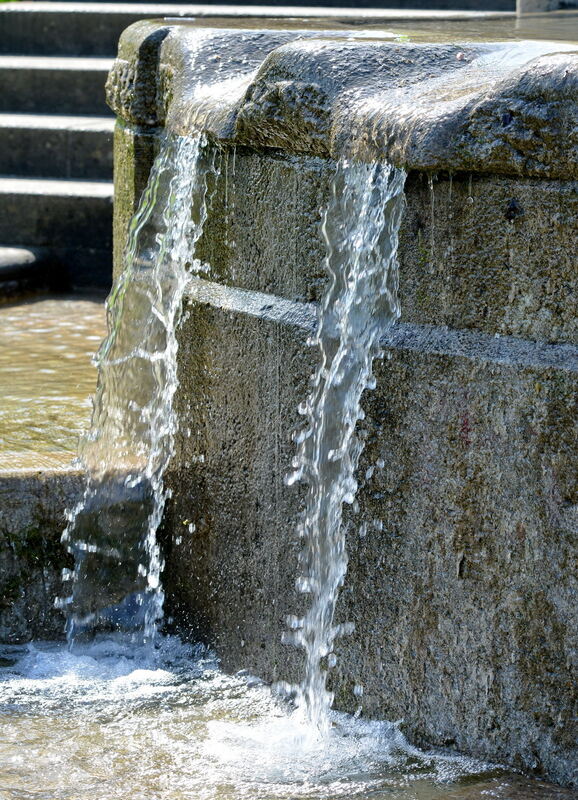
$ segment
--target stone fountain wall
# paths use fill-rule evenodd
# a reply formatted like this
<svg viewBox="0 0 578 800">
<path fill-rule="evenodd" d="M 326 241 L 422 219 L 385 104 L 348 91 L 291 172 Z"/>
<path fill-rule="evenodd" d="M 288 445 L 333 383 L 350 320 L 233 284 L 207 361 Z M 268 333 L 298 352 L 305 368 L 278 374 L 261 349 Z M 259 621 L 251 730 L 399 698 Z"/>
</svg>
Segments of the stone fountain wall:
<svg viewBox="0 0 578 800">
<path fill-rule="evenodd" d="M 178 629 L 214 645 L 226 670 L 248 669 L 270 681 L 297 677 L 300 655 L 280 642 L 285 618 L 304 602 L 294 589 L 299 543 L 295 534 L 301 491 L 283 484 L 295 449 L 291 434 L 299 427 L 298 405 L 305 397 L 315 354 L 306 346 L 325 281 L 319 224 L 339 152 L 365 158 L 388 156 L 409 170 L 399 254 L 402 319 L 383 344 L 387 357 L 376 364 L 377 388 L 364 397 L 366 445 L 360 470 L 359 508 L 348 513 L 349 570 L 339 603 L 340 618 L 355 622 L 355 634 L 339 640 L 333 680 L 337 707 L 404 722 L 402 728 L 414 743 L 451 748 L 532 771 L 564 784 L 578 786 L 576 737 L 578 492 L 576 462 L 578 350 L 575 235 L 578 212 L 575 154 L 577 61 L 572 53 L 540 58 L 512 74 L 436 105 L 440 84 L 416 113 L 400 116 L 385 95 L 370 107 L 381 112 L 342 118 L 327 99 L 351 90 L 351 76 L 378 89 L 388 81 L 413 88 L 409 73 L 431 80 L 471 56 L 463 49 L 386 44 L 330 45 L 320 55 L 313 44 L 247 38 L 236 48 L 219 33 L 206 46 L 212 57 L 263 61 L 263 48 L 273 53 L 235 102 L 207 108 L 203 125 L 223 150 L 221 171 L 200 249 L 211 274 L 192 283 L 180 337 L 179 440 L 170 479 L 174 494 L 164 531 L 167 612 Z M 121 254 L 128 220 L 139 200 L 163 127 L 187 133 L 187 81 L 194 28 L 146 23 L 128 29 L 109 83 L 109 101 L 119 115 L 116 144 L 116 249 Z M 363 685 L 362 701 L 352 688 Z"/>
</svg>

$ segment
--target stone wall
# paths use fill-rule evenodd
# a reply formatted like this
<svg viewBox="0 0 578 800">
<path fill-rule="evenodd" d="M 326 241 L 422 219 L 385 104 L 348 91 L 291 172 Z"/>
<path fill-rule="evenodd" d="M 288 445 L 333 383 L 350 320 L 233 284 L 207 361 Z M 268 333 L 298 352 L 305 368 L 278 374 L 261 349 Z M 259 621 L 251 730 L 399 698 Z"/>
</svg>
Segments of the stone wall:
<svg viewBox="0 0 578 800">
<path fill-rule="evenodd" d="M 63 567 L 72 566 L 70 558 L 59 540 L 66 524 L 64 510 L 74 506 L 82 492 L 83 485 L 82 476 L 75 470 L 45 468 L 41 471 L 0 470 L 0 643 L 19 643 L 37 639 L 58 639 L 64 636 L 64 616 L 54 605 L 55 598 L 61 595 L 61 576 Z"/>
<path fill-rule="evenodd" d="M 452 748 L 535 772 L 568 785 L 577 785 L 576 706 L 578 490 L 575 465 L 578 371 L 574 237 L 578 207 L 577 185 L 548 154 L 548 142 L 523 137 L 534 122 L 516 121 L 517 152 L 496 128 L 484 144 L 482 129 L 499 109 L 499 89 L 492 100 L 467 106 L 471 127 L 440 121 L 450 148 L 452 134 L 468 144 L 470 164 L 480 165 L 488 152 L 493 169 L 458 170 L 450 177 L 443 152 L 439 169 L 409 171 L 400 246 L 401 322 L 383 342 L 387 357 L 376 365 L 377 388 L 364 397 L 366 445 L 360 469 L 359 510 L 347 515 L 349 570 L 339 603 L 339 618 L 355 622 L 355 633 L 338 641 L 333 683 L 339 708 L 353 710 L 359 703 L 352 686 L 362 684 L 364 714 L 404 720 L 403 728 L 413 742 Z M 180 389 L 176 398 L 181 426 L 169 481 L 175 493 L 164 529 L 166 609 L 176 627 L 215 646 L 226 670 L 248 669 L 270 680 L 298 678 L 300 654 L 280 643 L 286 615 L 297 612 L 304 599 L 294 591 L 299 545 L 296 530 L 302 492 L 283 483 L 295 450 L 292 435 L 299 425 L 297 406 L 305 397 L 315 355 L 306 345 L 325 280 L 319 223 L 335 167 L 331 150 L 318 154 L 323 138 L 311 138 L 313 153 L 295 152 L 287 133 L 291 114 L 285 106 L 266 135 L 286 137 L 287 146 L 249 147 L 246 126 L 235 148 L 229 116 L 210 117 L 216 139 L 224 130 L 221 172 L 199 253 L 212 267 L 207 279 L 192 282 L 180 338 Z M 119 180 L 116 212 L 120 221 L 127 219 L 147 175 L 162 119 L 150 114 L 148 127 L 126 114 L 117 138 L 117 175 L 136 175 L 127 187 Z M 401 149 L 379 133 L 369 145 L 382 141 L 409 160 L 435 156 L 415 118 Z M 538 109 L 537 82 L 521 82 L 533 95 L 526 104 Z M 557 83 L 548 96 L 559 104 L 562 90 Z M 510 82 L 506 115 L 517 95 Z M 165 77 L 173 61 L 159 59 Z M 322 116 L 316 108 L 308 136 Z M 281 56 L 266 63 L 280 70 Z"/>
</svg>

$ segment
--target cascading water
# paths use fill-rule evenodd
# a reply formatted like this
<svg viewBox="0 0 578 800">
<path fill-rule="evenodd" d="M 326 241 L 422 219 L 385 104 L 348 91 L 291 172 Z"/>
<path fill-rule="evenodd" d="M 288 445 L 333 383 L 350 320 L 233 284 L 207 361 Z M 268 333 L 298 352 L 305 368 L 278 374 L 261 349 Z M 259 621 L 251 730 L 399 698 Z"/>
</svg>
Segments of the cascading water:
<svg viewBox="0 0 578 800">
<path fill-rule="evenodd" d="M 338 165 L 322 229 L 327 248 L 325 263 L 330 282 L 320 306 L 318 328 L 312 343 L 319 349 L 319 366 L 313 378 L 313 389 L 300 410 L 307 418 L 306 428 L 298 434 L 298 450 L 289 484 L 302 479 L 307 485 L 306 504 L 300 533 L 304 541 L 302 560 L 304 571 L 297 583 L 300 590 L 311 595 L 311 603 L 303 618 L 289 618 L 293 630 L 285 639 L 303 647 L 307 656 L 303 683 L 296 690 L 297 703 L 304 706 L 308 719 L 323 733 L 327 733 L 333 694 L 326 689 L 327 672 L 322 663 L 327 658 L 329 667 L 334 663 L 333 646 L 336 636 L 347 631 L 349 627 L 333 625 L 336 601 L 347 570 L 343 505 L 354 502 L 357 486 L 355 474 L 363 444 L 362 438 L 355 433 L 356 423 L 364 417 L 360 402 L 363 391 L 374 386 L 372 362 L 379 352 L 380 338 L 399 316 L 397 259 L 398 233 L 402 213 L 405 172 L 384 162 L 370 165 L 343 160 Z"/>
<path fill-rule="evenodd" d="M 63 538 L 75 559 L 75 567 L 67 576 L 72 583 L 71 595 L 59 603 L 66 609 L 69 642 L 86 630 L 101 626 L 139 631 L 147 642 L 153 639 L 162 610 L 163 596 L 160 580 L 162 562 L 156 535 L 167 497 L 163 476 L 172 453 L 177 421 L 171 404 L 177 385 L 177 326 L 181 315 L 182 299 L 190 275 L 204 269 L 194 254 L 206 218 L 208 188 L 215 161 L 205 150 L 202 134 L 190 138 L 164 137 L 138 210 L 131 223 L 123 270 L 107 302 L 109 332 L 97 356 L 99 374 L 91 428 L 81 443 L 80 458 L 88 479 L 83 498 L 71 514 Z"/>
</svg>

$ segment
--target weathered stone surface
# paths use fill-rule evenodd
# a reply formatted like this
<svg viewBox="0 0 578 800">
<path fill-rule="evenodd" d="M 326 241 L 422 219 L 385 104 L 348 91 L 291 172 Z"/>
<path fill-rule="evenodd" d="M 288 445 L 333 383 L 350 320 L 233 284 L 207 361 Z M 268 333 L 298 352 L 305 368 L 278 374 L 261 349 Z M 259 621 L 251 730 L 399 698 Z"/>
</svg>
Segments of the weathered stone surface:
<svg viewBox="0 0 578 800">
<path fill-rule="evenodd" d="M 578 343 L 578 327 L 573 303 L 567 299 L 576 293 L 574 241 L 578 217 L 578 185 L 572 181 L 547 181 L 469 174 L 430 177 L 411 173 L 406 183 L 406 208 L 400 236 L 400 289 L 403 321 L 453 326 L 550 342 Z M 327 159 L 261 153 L 241 148 L 223 155 L 213 208 L 198 248 L 201 258 L 210 265 L 211 280 L 302 301 L 319 301 L 326 281 L 323 266 L 324 248 L 320 232 L 321 217 L 335 166 Z M 133 161 L 133 131 L 125 127 L 117 140 L 117 163 L 120 177 L 115 207 L 117 257 L 121 251 L 128 222 L 151 165 L 154 142 Z M 272 236 L 270 220 L 275 219 L 280 207 L 283 211 L 282 222 L 275 221 L 277 236 Z M 131 169 L 139 171 L 138 183 L 124 177 Z"/>
<path fill-rule="evenodd" d="M 0 472 L 0 642 L 16 643 L 38 638 L 61 638 L 64 634 L 64 618 L 61 612 L 54 608 L 54 600 L 60 593 L 62 568 L 71 565 L 60 538 L 66 524 L 64 511 L 76 503 L 82 491 L 82 479 L 78 472 L 59 470 L 50 472 Z"/>
<path fill-rule="evenodd" d="M 468 119 L 461 125 L 457 142 L 446 158 L 449 169 L 470 169 L 483 172 L 501 172 L 503 165 L 509 165 L 514 174 L 563 177 L 578 177 L 575 168 L 575 154 L 578 148 L 578 54 L 554 53 L 537 58 L 527 67 L 522 67 L 468 109 Z"/>
<path fill-rule="evenodd" d="M 204 127 L 216 140 L 319 156 L 349 154 L 368 160 L 386 156 L 396 164 L 419 170 L 463 170 L 542 177 L 568 178 L 577 176 L 574 154 L 578 146 L 576 92 L 578 77 L 578 57 L 570 44 L 540 42 L 503 44 L 448 45 L 355 41 L 335 41 L 335 32 L 283 31 L 244 32 L 195 28 L 191 25 L 142 21 L 130 27 L 122 36 L 117 60 L 108 80 L 108 103 L 122 119 L 137 125 L 165 124 L 183 135 L 195 127 Z M 234 75 L 234 85 L 226 83 Z"/>
<path fill-rule="evenodd" d="M 182 128 L 194 126 L 200 108 L 211 121 L 207 124 L 221 132 L 233 133 L 235 110 L 226 94 L 220 106 L 217 96 L 205 93 L 200 97 L 197 91 L 201 83 L 205 89 L 239 72 L 245 74 L 248 84 L 252 72 L 274 48 L 293 40 L 297 34 L 291 31 L 270 30 L 256 31 L 243 31 L 224 29 L 199 28 L 188 22 L 162 23 L 158 21 L 142 20 L 129 27 L 121 37 L 117 59 L 107 81 L 107 101 L 117 115 L 126 121 L 141 126 L 153 126 L 165 123 L 169 108 L 178 120 L 175 124 Z M 307 37 L 314 36 L 310 30 L 302 34 Z M 240 85 L 241 94 L 245 87 Z"/>
<path fill-rule="evenodd" d="M 578 222 L 578 186 L 577 182 L 511 178 L 498 176 L 461 175 L 451 179 L 444 177 L 430 179 L 412 174 L 406 182 L 407 205 L 402 225 L 400 249 L 400 292 L 403 321 L 449 326 L 550 342 L 578 343 L 578 328 L 573 300 L 578 290 L 575 263 L 574 244 Z"/>
<path fill-rule="evenodd" d="M 578 329 L 574 305 L 567 300 L 576 294 L 575 234 L 578 224 L 578 183 L 462 174 L 452 178 L 411 174 L 406 183 L 406 208 L 400 236 L 400 291 L 403 321 L 445 325 L 552 342 L 578 343 Z M 321 210 L 326 205 L 334 164 L 319 158 L 270 156 L 239 150 L 223 159 L 218 190 L 200 247 L 201 257 L 211 265 L 211 279 L 300 301 L 319 301 L 326 281 L 323 269 L 324 248 L 320 232 Z M 273 237 L 270 223 L 281 207 L 284 212 Z"/>
<path fill-rule="evenodd" d="M 578 57 L 572 53 L 540 54 L 548 45 L 526 44 L 526 52 L 521 47 L 498 45 L 416 45 L 298 42 L 274 50 L 255 78 L 240 107 L 237 118 L 237 136 L 240 141 L 300 152 L 337 156 L 346 153 L 369 160 L 385 156 L 398 165 L 417 170 L 468 170 L 486 173 L 565 178 L 577 176 L 574 155 L 578 146 L 576 90 L 578 83 Z M 299 117 L 286 84 L 297 84 L 300 95 L 318 98 L 316 107 L 308 101 L 306 125 Z M 274 85 L 281 80 L 284 90 L 276 101 L 275 114 L 270 110 L 275 101 Z M 267 98 L 262 107 L 251 102 L 254 95 Z M 302 133 L 313 129 L 316 135 L 303 143 Z M 564 46 L 550 45 L 555 50 Z"/>
<path fill-rule="evenodd" d="M 367 397 L 370 441 L 360 474 L 381 455 L 388 466 L 359 495 L 365 521 L 381 520 L 383 532 L 369 525 L 365 539 L 350 539 L 350 570 L 340 612 L 357 623 L 356 637 L 341 643 L 337 684 L 339 705 L 351 708 L 353 684 L 362 681 L 367 714 L 407 719 L 406 731 L 414 741 L 452 747 L 507 762 L 572 784 L 573 647 L 576 616 L 572 552 L 575 547 L 573 460 L 577 359 L 576 348 L 494 336 L 506 333 L 547 342 L 576 342 L 571 239 L 576 217 L 574 184 L 481 176 L 433 180 L 410 177 L 400 248 L 403 324 L 394 332 L 394 357 L 380 368 L 379 390 Z M 284 617 L 303 602 L 293 591 L 299 545 L 294 536 L 298 496 L 283 485 L 295 449 L 290 436 L 298 421 L 296 407 L 306 394 L 313 356 L 303 345 L 314 317 L 291 315 L 292 301 L 318 300 L 324 285 L 320 215 L 334 167 L 324 159 L 262 154 L 241 150 L 224 157 L 219 183 L 201 246 L 201 256 L 211 264 L 213 287 L 199 289 L 181 338 L 179 412 L 183 425 L 172 481 L 176 496 L 168 526 L 166 583 L 170 613 L 178 623 L 215 644 L 226 668 L 248 667 L 273 680 L 297 677 L 300 655 L 279 644 Z M 283 225 L 270 228 L 283 208 Z"/>
<path fill-rule="evenodd" d="M 361 483 L 359 515 L 349 518 L 349 570 L 339 606 L 340 618 L 355 621 L 356 635 L 339 641 L 335 685 L 339 707 L 354 709 L 353 685 L 363 683 L 365 714 L 405 720 L 404 729 L 413 741 L 456 748 L 573 783 L 575 762 L 576 575 L 573 563 L 577 536 L 574 455 L 578 353 L 559 370 L 515 350 L 516 339 L 504 344 L 508 353 L 496 356 L 492 335 L 470 333 L 469 356 L 452 353 L 441 332 L 433 349 L 425 340 L 405 350 L 402 337 L 377 369 L 378 389 L 366 397 L 368 442 L 359 477 L 381 458 L 386 464 Z M 298 423 L 297 404 L 306 395 L 313 354 L 302 344 L 310 329 L 307 318 L 289 320 L 274 300 L 218 288 L 200 293 L 182 333 L 180 411 L 183 426 L 173 483 L 175 494 L 165 583 L 175 615 L 216 646 L 226 669 L 247 668 L 271 680 L 296 678 L 299 655 L 279 643 L 284 615 L 298 611 L 302 601 L 296 595 L 298 493 L 283 484 L 295 449 L 290 436 Z"/>
<path fill-rule="evenodd" d="M 159 71 L 160 46 L 171 30 L 168 26 L 142 20 L 129 27 L 130 34 L 123 35 L 119 49 L 119 54 L 114 66 L 109 75 L 106 85 L 107 102 L 116 114 L 127 121 L 140 125 L 155 125 L 162 120 L 157 104 L 159 100 L 157 86 L 160 78 Z M 124 50 L 133 47 L 137 50 L 137 58 L 133 52 L 131 61 L 123 59 Z"/>
<path fill-rule="evenodd" d="M 115 195 L 113 223 L 113 273 L 117 276 L 122 268 L 123 253 L 130 221 L 137 208 L 142 193 L 146 185 L 151 167 L 159 144 L 159 131 L 145 128 L 129 128 L 120 119 L 116 125 L 114 137 L 115 144 L 114 149 Z"/>
<path fill-rule="evenodd" d="M 571 371 L 490 361 L 482 343 L 471 358 L 398 349 L 378 369 L 379 391 L 366 397 L 370 436 L 360 472 L 382 458 L 386 466 L 367 479 L 359 498 L 368 533 L 361 539 L 351 530 L 349 580 L 343 596 L 341 614 L 357 623 L 356 645 L 347 644 L 337 689 L 352 706 L 351 685 L 358 678 L 366 687 L 363 704 L 368 713 L 404 719 L 413 740 L 462 749 L 555 777 L 561 782 L 577 784 L 576 716 L 577 577 L 575 569 L 577 494 L 574 445 L 576 435 L 578 371 Z"/>
</svg>

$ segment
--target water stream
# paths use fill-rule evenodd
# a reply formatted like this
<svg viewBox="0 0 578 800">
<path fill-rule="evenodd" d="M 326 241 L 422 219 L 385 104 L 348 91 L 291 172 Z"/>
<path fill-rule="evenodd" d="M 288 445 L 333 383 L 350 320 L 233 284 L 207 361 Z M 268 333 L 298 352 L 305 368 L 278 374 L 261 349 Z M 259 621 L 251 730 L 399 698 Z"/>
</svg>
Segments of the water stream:
<svg viewBox="0 0 578 800">
<path fill-rule="evenodd" d="M 312 597 L 304 618 L 290 617 L 292 633 L 284 639 L 304 647 L 306 655 L 305 677 L 296 691 L 298 702 L 305 706 L 309 720 L 325 735 L 329 729 L 328 712 L 334 698 L 326 687 L 327 669 L 335 663 L 333 644 L 336 636 L 348 630 L 348 625 L 334 626 L 334 614 L 339 591 L 346 575 L 347 561 L 343 507 L 354 502 L 357 489 L 356 471 L 364 440 L 354 432 L 358 421 L 363 419 L 361 397 L 365 388 L 373 388 L 372 363 L 379 351 L 379 340 L 399 315 L 397 261 L 398 234 L 402 213 L 405 172 L 384 162 L 370 165 L 342 160 L 338 165 L 322 229 L 327 251 L 325 263 L 330 282 L 320 305 L 317 331 L 312 342 L 319 350 L 319 365 L 312 380 L 313 390 L 300 409 L 308 424 L 298 435 L 298 450 L 289 484 L 302 479 L 307 485 L 306 507 L 300 530 L 304 543 L 302 555 L 303 573 L 298 579 L 298 588 Z"/>
<path fill-rule="evenodd" d="M 99 375 L 90 431 L 82 440 L 79 457 L 88 477 L 83 499 L 70 514 L 64 540 L 76 563 L 67 576 L 70 593 L 59 602 L 66 611 L 68 642 L 0 647 L 0 794 L 9 799 L 87 800 L 96 796 L 133 800 L 273 800 L 356 798 L 379 800 L 478 800 L 563 796 L 526 785 L 504 770 L 455 756 L 420 752 L 408 744 L 396 723 L 368 721 L 334 711 L 326 677 L 336 661 L 333 642 L 350 627 L 334 624 L 336 605 L 347 567 L 345 506 L 354 504 L 363 434 L 355 428 L 363 420 L 362 393 L 375 385 L 371 367 L 380 350 L 380 339 L 399 316 L 396 252 L 406 173 L 386 163 L 339 162 L 323 222 L 328 287 L 320 306 L 318 327 L 311 344 L 318 349 L 319 365 L 301 409 L 306 425 L 298 435 L 294 471 L 287 481 L 306 483 L 306 505 L 300 529 L 303 545 L 298 588 L 309 597 L 304 617 L 290 617 L 287 639 L 305 649 L 306 663 L 301 684 L 287 688 L 296 702 L 296 709 L 251 675 L 224 676 L 211 653 L 158 632 L 163 607 L 162 558 L 156 536 L 168 496 L 164 480 L 178 425 L 172 402 L 177 386 L 177 330 L 189 277 L 207 270 L 194 253 L 206 219 L 218 154 L 200 134 L 186 138 L 165 136 L 136 215 L 131 222 L 124 268 L 107 303 L 109 332 L 97 355 Z"/>
<path fill-rule="evenodd" d="M 65 538 L 76 559 L 68 603 L 70 650 L 64 642 L 0 647 L 0 795 L 8 800 L 92 800 L 95 796 L 123 800 L 355 800 L 509 800 L 513 798 L 563 800 L 565 793 L 542 788 L 495 767 L 453 755 L 425 753 L 409 745 L 396 723 L 369 721 L 333 711 L 325 681 L 335 636 L 341 631 L 332 623 L 336 600 L 347 567 L 343 507 L 356 496 L 355 470 L 364 440 L 354 430 L 362 416 L 360 401 L 363 390 L 372 386 L 372 360 L 378 355 L 380 336 L 398 316 L 396 260 L 397 234 L 403 203 L 404 173 L 390 166 L 339 163 L 323 226 L 329 282 L 313 343 L 319 348 L 320 362 L 309 397 L 302 407 L 308 423 L 300 438 L 293 480 L 308 480 L 307 512 L 303 521 L 304 557 L 300 587 L 311 594 L 311 607 L 293 631 L 307 652 L 307 671 L 297 693 L 305 707 L 293 708 L 252 675 L 224 676 L 211 653 L 156 632 L 162 608 L 161 560 L 155 534 L 168 495 L 162 480 L 177 429 L 171 402 L 176 386 L 176 329 L 189 276 L 205 269 L 194 255 L 205 217 L 216 163 L 200 137 L 164 140 L 131 230 L 126 267 L 109 301 L 109 334 L 99 353 L 99 380 L 91 431 L 81 446 L 88 475 L 86 494 L 71 518 Z"/>
<path fill-rule="evenodd" d="M 97 354 L 98 382 L 90 431 L 81 441 L 80 458 L 88 479 L 83 499 L 72 512 L 63 539 L 76 562 L 68 576 L 72 593 L 61 601 L 66 613 L 69 643 L 86 631 L 104 627 L 131 629 L 151 643 L 162 612 L 163 593 L 160 581 L 162 562 L 156 537 L 167 495 L 162 478 L 172 453 L 177 420 L 171 404 L 177 385 L 177 328 L 181 313 L 183 293 L 190 275 L 204 270 L 193 254 L 205 220 L 208 179 L 215 169 L 213 157 L 206 155 L 201 134 L 190 138 L 164 137 L 138 210 L 131 222 L 123 270 L 107 302 L 109 332 Z"/>
</svg>

